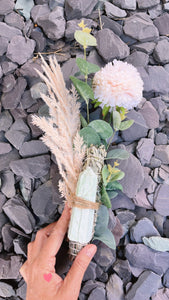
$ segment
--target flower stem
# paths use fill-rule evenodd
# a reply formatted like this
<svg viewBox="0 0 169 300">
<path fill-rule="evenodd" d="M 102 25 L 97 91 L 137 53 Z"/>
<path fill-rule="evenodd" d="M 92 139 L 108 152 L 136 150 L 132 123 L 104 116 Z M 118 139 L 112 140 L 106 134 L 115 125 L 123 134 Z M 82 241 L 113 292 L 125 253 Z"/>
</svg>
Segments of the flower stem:
<svg viewBox="0 0 169 300">
<path fill-rule="evenodd" d="M 89 101 L 86 102 L 87 106 L 87 122 L 89 125 Z"/>
<path fill-rule="evenodd" d="M 116 132 L 115 128 L 112 136 L 111 136 L 107 149 L 107 151 L 110 146 L 112 142 Z"/>
</svg>

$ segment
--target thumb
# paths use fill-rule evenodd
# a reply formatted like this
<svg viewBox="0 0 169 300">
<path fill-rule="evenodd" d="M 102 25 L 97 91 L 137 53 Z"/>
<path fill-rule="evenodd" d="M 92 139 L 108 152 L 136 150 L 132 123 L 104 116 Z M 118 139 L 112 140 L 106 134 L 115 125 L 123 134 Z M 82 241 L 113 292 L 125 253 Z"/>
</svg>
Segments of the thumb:
<svg viewBox="0 0 169 300">
<path fill-rule="evenodd" d="M 71 296 L 71 292 L 69 291 L 72 291 L 72 296 L 76 292 L 78 297 L 78 295 L 80 290 L 82 280 L 85 272 L 88 266 L 97 250 L 97 247 L 93 244 L 89 244 L 82 249 L 77 256 L 64 281 L 64 286 L 69 292 Z"/>
</svg>

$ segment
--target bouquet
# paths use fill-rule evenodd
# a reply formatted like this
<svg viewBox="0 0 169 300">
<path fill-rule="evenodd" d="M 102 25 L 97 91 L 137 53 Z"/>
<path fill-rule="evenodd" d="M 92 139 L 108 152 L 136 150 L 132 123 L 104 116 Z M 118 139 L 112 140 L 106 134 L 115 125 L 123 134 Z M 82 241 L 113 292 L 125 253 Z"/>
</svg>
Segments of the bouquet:
<svg viewBox="0 0 169 300">
<path fill-rule="evenodd" d="M 117 247 L 112 233 L 108 228 L 109 214 L 108 209 L 111 208 L 111 199 L 117 195 L 119 190 L 123 189 L 119 181 L 126 175 L 118 167 L 118 160 L 128 159 L 129 155 L 128 152 L 122 149 L 114 149 L 109 151 L 109 147 L 112 143 L 113 138 L 116 132 L 120 130 L 125 130 L 133 125 L 133 120 L 126 120 L 127 111 L 138 105 L 142 98 L 143 83 L 135 67 L 124 62 L 115 60 L 101 69 L 97 65 L 89 63 L 86 56 L 86 50 L 88 46 L 96 46 L 96 39 L 91 33 L 91 29 L 87 27 L 83 21 L 79 24 L 80 30 L 75 31 L 75 39 L 84 48 L 84 58 L 77 58 L 76 62 L 79 68 L 79 72 L 73 76 L 70 77 L 73 85 L 70 91 L 67 90 L 60 67 L 55 58 L 51 56 L 49 58 L 49 66 L 42 57 L 43 74 L 38 71 L 39 75 L 46 84 L 48 89 L 48 95 L 41 95 L 49 110 L 49 117 L 44 117 L 34 116 L 32 121 L 44 131 L 44 135 L 41 138 L 55 156 L 62 179 L 59 183 L 59 190 L 71 208 L 71 216 L 68 233 L 70 255 L 75 256 L 87 244 L 94 239 L 100 240 L 113 249 Z M 93 105 L 93 110 L 100 106 L 102 109 L 102 118 L 94 121 L 90 121 L 89 100 Z M 86 104 L 86 119 L 80 112 L 80 105 L 83 100 Z M 114 159 L 113 167 L 108 162 L 110 159 Z M 78 78 L 79 75 L 84 77 L 84 81 Z"/>
</svg>

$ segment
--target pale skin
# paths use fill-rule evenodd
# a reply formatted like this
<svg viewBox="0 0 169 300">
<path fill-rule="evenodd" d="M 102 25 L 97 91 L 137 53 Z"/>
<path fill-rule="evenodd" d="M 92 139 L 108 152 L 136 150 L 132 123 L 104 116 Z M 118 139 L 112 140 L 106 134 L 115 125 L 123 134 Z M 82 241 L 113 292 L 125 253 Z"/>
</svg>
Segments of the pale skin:
<svg viewBox="0 0 169 300">
<path fill-rule="evenodd" d="M 20 270 L 20 272 L 27 284 L 27 293 L 26 300 L 71 300 L 77 300 L 79 295 L 82 280 L 85 272 L 97 249 L 96 245 L 90 244 L 84 247 L 80 252 L 74 261 L 67 275 L 64 280 L 55 272 L 56 255 L 58 252 L 67 231 L 70 218 L 70 210 L 66 205 L 62 214 L 58 222 L 53 223 L 37 232 L 36 237 L 34 241 L 28 244 L 27 261 L 23 265 Z"/>
</svg>

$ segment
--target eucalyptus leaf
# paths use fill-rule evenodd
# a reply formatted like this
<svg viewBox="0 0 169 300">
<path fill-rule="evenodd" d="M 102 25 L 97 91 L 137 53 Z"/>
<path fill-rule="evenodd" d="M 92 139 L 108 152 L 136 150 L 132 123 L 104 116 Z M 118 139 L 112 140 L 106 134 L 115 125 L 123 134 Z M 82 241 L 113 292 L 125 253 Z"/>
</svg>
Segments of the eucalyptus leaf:
<svg viewBox="0 0 169 300">
<path fill-rule="evenodd" d="M 87 104 L 89 100 L 90 99 L 94 100 L 94 94 L 92 89 L 86 82 L 82 81 L 77 78 L 73 76 L 70 76 L 70 78 L 72 81 L 79 94 L 81 95 L 86 102 Z"/>
<path fill-rule="evenodd" d="M 119 130 L 121 122 L 121 120 L 120 113 L 118 111 L 114 111 L 112 112 L 113 120 L 113 127 L 115 130 Z"/>
<path fill-rule="evenodd" d="M 103 119 L 105 119 L 110 109 L 110 106 L 104 105 L 104 106 L 102 110 Z"/>
<path fill-rule="evenodd" d="M 19 11 L 20 14 L 24 16 L 26 20 L 29 20 L 30 19 L 30 15 L 31 9 L 32 9 L 34 5 L 34 1 L 32 0 L 17 0 L 15 6 L 15 10 Z"/>
<path fill-rule="evenodd" d="M 83 116 L 81 115 L 83 114 L 80 114 L 80 118 L 81 124 L 83 128 L 88 126 L 87 122 Z"/>
<path fill-rule="evenodd" d="M 101 191 L 101 201 L 107 208 L 111 208 L 111 204 L 108 194 L 107 194 L 105 186 L 103 184 Z"/>
<path fill-rule="evenodd" d="M 131 127 L 133 125 L 134 121 L 135 120 L 129 120 L 121 122 L 119 129 L 120 130 L 122 131 L 127 129 Z"/>
<path fill-rule="evenodd" d="M 107 207 L 106 207 L 103 205 L 101 205 L 98 211 L 97 215 L 97 219 L 95 229 L 95 235 L 97 235 L 97 237 L 100 233 L 104 232 L 105 228 L 107 228 L 109 220 L 109 213 Z"/>
<path fill-rule="evenodd" d="M 115 181 L 111 182 L 109 182 L 106 186 L 106 190 L 119 190 L 123 191 L 123 187 L 122 186 L 119 182 Z"/>
<path fill-rule="evenodd" d="M 83 47 L 92 46 L 97 46 L 97 42 L 95 37 L 90 34 L 86 32 L 84 32 L 80 30 L 76 30 L 74 36 L 77 42 L 83 46 Z"/>
<path fill-rule="evenodd" d="M 79 56 L 76 60 L 76 62 L 81 72 L 85 75 L 89 75 L 89 74 L 98 72 L 100 69 L 101 68 L 97 65 L 91 63 L 82 58 L 79 58 Z"/>
<path fill-rule="evenodd" d="M 107 184 L 107 178 L 109 174 L 109 173 L 108 169 L 106 165 L 104 165 L 104 167 L 102 169 L 102 176 L 103 182 L 106 187 Z"/>
<path fill-rule="evenodd" d="M 107 139 L 112 136 L 113 132 L 113 130 L 111 126 L 106 122 L 102 120 L 95 120 L 91 122 L 90 121 L 89 126 L 95 129 L 98 134 L 99 134 L 102 139 Z"/>
<path fill-rule="evenodd" d="M 169 251 L 169 239 L 167 238 L 165 238 L 157 236 L 153 236 L 148 238 L 147 237 L 143 237 L 142 239 L 145 245 L 157 251 L 159 251 L 164 252 Z"/>
<path fill-rule="evenodd" d="M 90 146 L 91 145 L 100 145 L 101 142 L 100 137 L 97 133 L 92 127 L 88 126 L 80 130 L 80 136 L 82 136 L 85 143 L 89 148 Z"/>
<path fill-rule="evenodd" d="M 114 250 L 116 249 L 116 244 L 114 236 L 112 232 L 107 228 L 106 228 L 104 232 L 103 232 L 99 235 L 98 236 L 96 235 L 95 234 L 93 239 L 99 240 L 101 241 L 105 244 L 110 248 Z"/>
<path fill-rule="evenodd" d="M 119 172 L 118 172 L 114 174 L 111 175 L 111 179 L 110 180 L 111 182 L 123 179 L 123 178 L 125 175 L 125 173 L 121 171 Z"/>
<path fill-rule="evenodd" d="M 107 193 L 110 199 L 110 200 L 114 198 L 118 195 L 118 192 L 112 190 L 108 191 L 110 190 L 107 190 Z"/>
<path fill-rule="evenodd" d="M 129 154 L 126 150 L 122 149 L 112 149 L 114 150 L 110 150 L 107 154 L 106 160 L 113 159 L 117 159 L 124 160 L 129 158 Z"/>
</svg>

